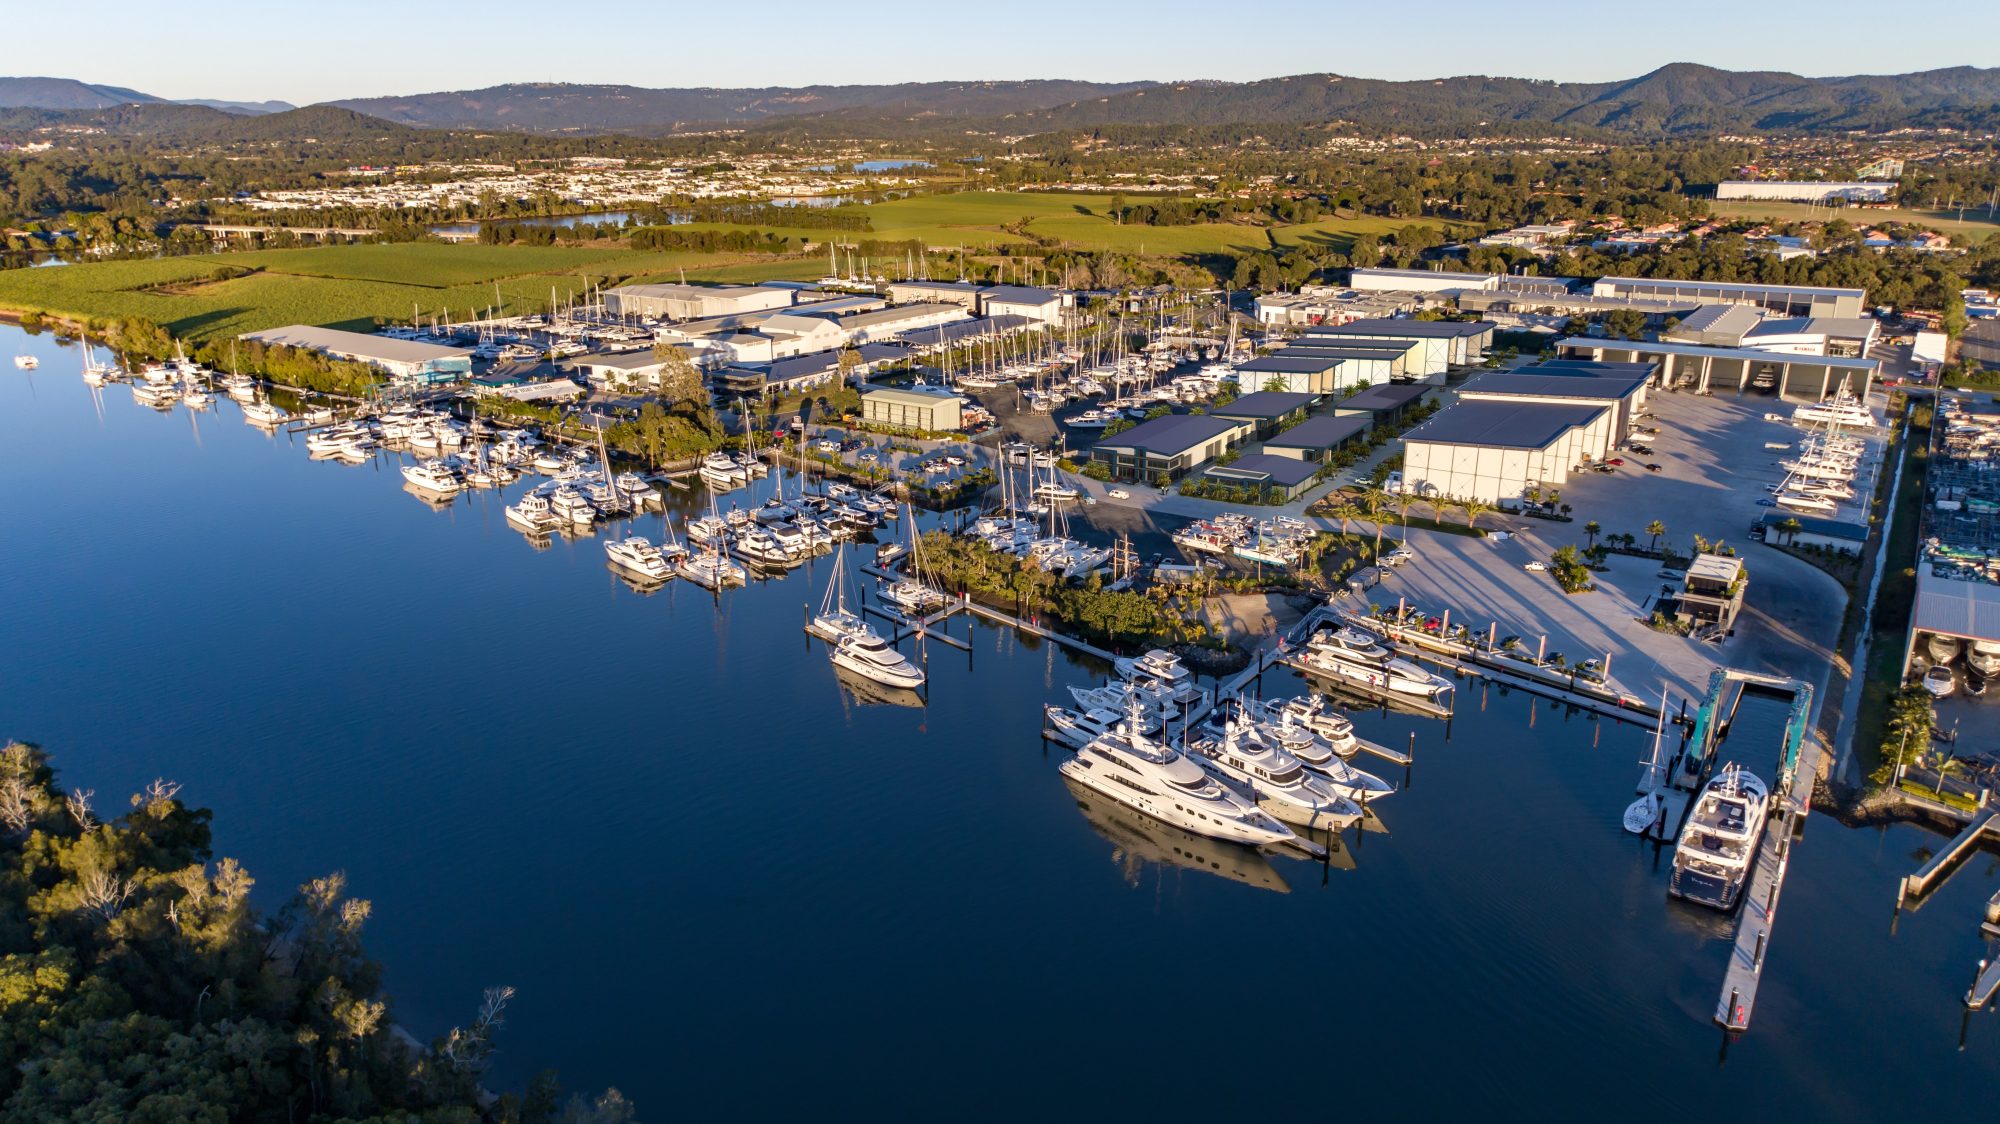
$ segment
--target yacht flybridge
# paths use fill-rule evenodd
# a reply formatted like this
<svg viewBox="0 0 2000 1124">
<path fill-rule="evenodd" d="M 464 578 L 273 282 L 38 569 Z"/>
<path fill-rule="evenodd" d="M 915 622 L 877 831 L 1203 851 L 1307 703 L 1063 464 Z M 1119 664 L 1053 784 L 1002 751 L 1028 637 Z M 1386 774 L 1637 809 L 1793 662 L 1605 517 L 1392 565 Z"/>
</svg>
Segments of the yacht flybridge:
<svg viewBox="0 0 2000 1124">
<path fill-rule="evenodd" d="M 1381 637 L 1353 626 L 1344 626 L 1335 630 L 1323 630 L 1310 641 L 1300 662 L 1310 670 L 1377 690 L 1435 700 L 1453 688 L 1451 681 L 1425 670 L 1413 662 L 1394 655 Z"/>
<path fill-rule="evenodd" d="M 1184 830 L 1214 838 L 1253 846 L 1290 845 L 1317 855 L 1325 853 L 1316 845 L 1300 839 L 1289 827 L 1242 795 L 1215 779 L 1201 766 L 1173 747 L 1145 736 L 1133 723 L 1121 723 L 1115 731 L 1092 739 L 1059 769 L 1065 776 L 1117 802 Z"/>
<path fill-rule="evenodd" d="M 842 636 L 829 656 L 833 664 L 888 687 L 912 690 L 922 687 L 926 678 L 923 672 L 879 636 L 870 634 L 863 636 Z"/>
<path fill-rule="evenodd" d="M 1760 778 L 1730 763 L 1704 787 L 1688 817 L 1676 849 L 1669 890 L 1673 896 L 1725 911 L 1738 906 L 1765 828 L 1770 791 Z"/>
<path fill-rule="evenodd" d="M 1260 736 L 1252 723 L 1233 717 L 1216 730 L 1188 742 L 1192 759 L 1220 780 L 1249 794 L 1263 810 L 1286 822 L 1321 830 L 1340 831 L 1359 821 L 1363 811 L 1323 775 L 1309 770 L 1301 760 Z"/>
</svg>

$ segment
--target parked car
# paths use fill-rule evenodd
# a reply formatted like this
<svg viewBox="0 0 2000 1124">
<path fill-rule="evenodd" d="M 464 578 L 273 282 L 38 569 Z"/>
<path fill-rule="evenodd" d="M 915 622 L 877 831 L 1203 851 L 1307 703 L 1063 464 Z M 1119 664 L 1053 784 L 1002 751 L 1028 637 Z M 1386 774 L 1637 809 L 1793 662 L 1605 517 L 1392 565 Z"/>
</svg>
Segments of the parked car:
<svg viewBox="0 0 2000 1124">
<path fill-rule="evenodd" d="M 1617 467 L 1621 467 L 1626 463 L 1624 459 L 1620 457 L 1614 457 L 1606 460 L 1604 463 L 1610 466 Z"/>
<path fill-rule="evenodd" d="M 1528 571 L 1533 572 L 1543 572 L 1547 571 L 1548 567 L 1546 563 L 1539 561 L 1531 561 L 1526 563 L 1524 568 Z"/>
<path fill-rule="evenodd" d="M 1415 552 L 1406 547 L 1400 547 L 1386 554 L 1383 561 L 1391 565 L 1400 565 L 1416 560 Z"/>
<path fill-rule="evenodd" d="M 828 439 L 820 439 L 813 445 L 816 450 L 824 453 L 831 454 L 841 451 L 842 447 L 838 442 Z"/>
<path fill-rule="evenodd" d="M 959 455 L 952 454 L 944 457 L 944 463 L 951 467 L 962 467 L 967 463 L 965 458 Z"/>
<path fill-rule="evenodd" d="M 1113 488 L 1108 490 L 1106 494 L 1109 498 L 1121 500 L 1130 499 L 1130 493 L 1124 489 L 1120 488 Z"/>
<path fill-rule="evenodd" d="M 879 456 L 876 450 L 871 448 L 861 450 L 857 455 L 856 460 L 864 462 L 872 462 L 878 460 Z"/>
<path fill-rule="evenodd" d="M 1647 471 L 1652 472 L 1658 472 L 1662 470 L 1662 465 L 1655 462 L 1649 462 L 1644 466 Z"/>
</svg>

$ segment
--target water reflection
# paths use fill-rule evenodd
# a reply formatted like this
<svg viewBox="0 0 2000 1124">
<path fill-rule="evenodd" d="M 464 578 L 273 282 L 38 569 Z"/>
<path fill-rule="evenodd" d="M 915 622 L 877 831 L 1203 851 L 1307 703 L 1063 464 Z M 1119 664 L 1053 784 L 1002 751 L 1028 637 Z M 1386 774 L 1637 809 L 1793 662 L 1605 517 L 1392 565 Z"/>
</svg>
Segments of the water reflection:
<svg viewBox="0 0 2000 1124">
<path fill-rule="evenodd" d="M 913 690 L 886 686 L 852 672 L 845 668 L 829 663 L 843 695 L 862 705 L 875 705 L 922 709 L 927 705 L 924 696 Z"/>
<path fill-rule="evenodd" d="M 1128 885 L 1138 887 L 1147 865 L 1199 871 L 1246 885 L 1288 894 L 1290 887 L 1265 856 L 1258 851 L 1185 832 L 1101 796 L 1064 776 L 1061 782 L 1068 788 L 1089 825 L 1115 847 L 1112 856 Z"/>
</svg>

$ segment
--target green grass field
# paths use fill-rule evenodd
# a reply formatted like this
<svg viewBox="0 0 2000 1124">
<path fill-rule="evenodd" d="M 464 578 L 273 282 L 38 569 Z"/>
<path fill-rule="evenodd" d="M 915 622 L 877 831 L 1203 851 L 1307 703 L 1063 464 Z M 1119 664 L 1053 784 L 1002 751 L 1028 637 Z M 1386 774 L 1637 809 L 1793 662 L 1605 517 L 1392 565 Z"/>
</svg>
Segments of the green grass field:
<svg viewBox="0 0 2000 1124">
<path fill-rule="evenodd" d="M 545 310 L 552 294 L 564 301 L 596 283 L 639 276 L 666 280 L 685 268 L 690 279 L 745 280 L 814 275 L 818 266 L 793 259 L 777 262 L 749 256 L 676 252 L 638 253 L 619 248 L 503 247 L 419 243 L 334 246 L 0 271 L 0 308 L 102 322 L 138 316 L 196 341 L 295 323 L 360 327 L 376 319 L 407 320 L 415 313 L 467 319 L 494 305 L 496 286 L 505 312 L 524 313 Z M 222 267 L 263 271 L 224 280 L 208 280 Z"/>
<path fill-rule="evenodd" d="M 629 280 L 696 280 L 738 282 L 815 278 L 825 272 L 825 259 L 675 251 L 639 252 L 620 247 L 504 246 L 407 243 L 328 246 L 0 271 L 0 309 L 103 323 L 136 316 L 197 341 L 295 323 L 363 327 L 376 319 L 405 321 L 414 314 L 465 319 L 483 314 L 498 299 L 505 314 L 535 313 L 598 284 Z M 1083 249 L 1190 258 L 1313 244 L 1344 252 L 1356 235 L 1389 233 L 1405 223 L 1363 216 L 1274 229 L 1232 224 L 1159 227 L 1114 224 L 1102 214 L 1111 206 L 1109 196 L 1044 193 L 973 192 L 888 201 L 869 208 L 875 230 L 862 233 L 796 228 L 779 231 L 801 241 L 840 239 L 921 240 L 933 248 L 985 250 L 1022 241 L 1002 227 L 1025 222 L 1032 234 Z M 256 270 L 244 276 L 213 279 L 222 270 Z"/>
<path fill-rule="evenodd" d="M 1958 217 L 1958 212 L 1893 208 L 1827 208 L 1801 203 L 1732 200 L 1712 202 L 1711 209 L 1716 216 L 1725 218 L 1785 222 L 1826 221 L 1833 218 L 1843 219 L 1857 227 L 1895 222 L 1921 226 L 1948 235 L 1964 234 L 1974 241 L 1980 241 L 2000 230 L 2000 219 L 1987 219 L 1983 206 L 1977 211 L 1967 210 L 1963 222 Z"/>
</svg>

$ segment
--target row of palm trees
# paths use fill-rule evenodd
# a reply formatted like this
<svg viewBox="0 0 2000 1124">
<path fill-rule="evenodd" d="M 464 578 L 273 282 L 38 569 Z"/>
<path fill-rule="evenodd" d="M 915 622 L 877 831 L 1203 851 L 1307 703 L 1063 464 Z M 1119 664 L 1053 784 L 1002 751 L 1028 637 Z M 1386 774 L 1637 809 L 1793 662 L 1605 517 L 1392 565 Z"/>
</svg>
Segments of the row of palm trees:
<svg viewBox="0 0 2000 1124">
<path fill-rule="evenodd" d="M 1350 522 L 1372 522 L 1375 526 L 1375 547 L 1379 555 L 1386 515 L 1394 513 L 1406 529 L 1412 507 L 1429 507 L 1433 521 L 1442 524 L 1446 512 L 1456 509 L 1463 512 L 1466 528 L 1476 530 L 1476 519 L 1497 509 L 1495 505 L 1475 499 L 1418 496 L 1406 493 L 1393 493 L 1379 486 L 1369 486 L 1350 499 L 1346 497 L 1326 510 L 1328 514 L 1339 521 L 1343 536 L 1347 534 Z"/>
</svg>

